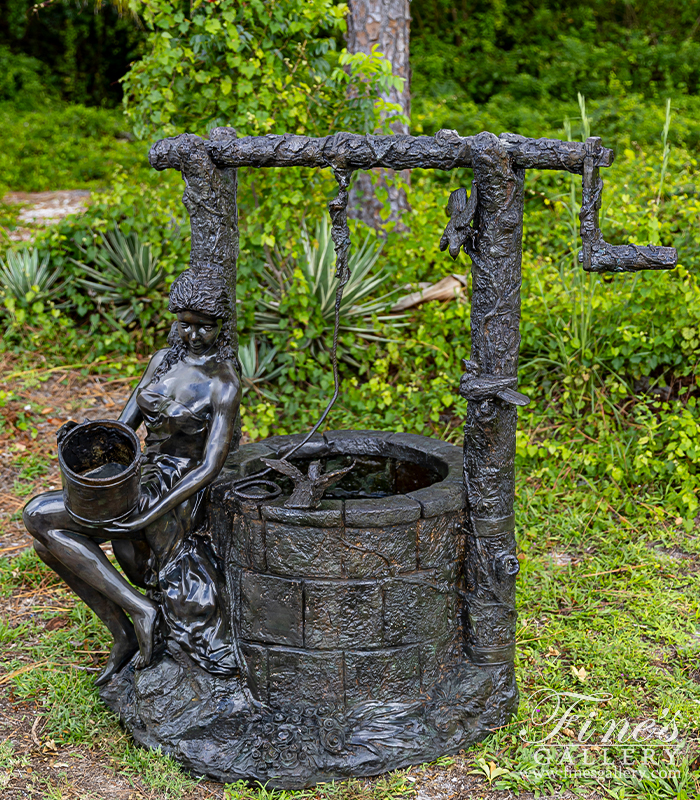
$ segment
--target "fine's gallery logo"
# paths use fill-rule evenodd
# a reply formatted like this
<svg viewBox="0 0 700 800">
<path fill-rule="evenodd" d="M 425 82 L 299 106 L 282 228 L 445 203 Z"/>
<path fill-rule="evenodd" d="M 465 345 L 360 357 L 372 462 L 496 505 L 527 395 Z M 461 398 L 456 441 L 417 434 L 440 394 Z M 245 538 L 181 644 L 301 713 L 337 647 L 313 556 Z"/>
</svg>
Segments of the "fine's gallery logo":
<svg viewBox="0 0 700 800">
<path fill-rule="evenodd" d="M 669 776 L 674 773 L 685 744 L 678 727 L 679 713 L 663 707 L 654 715 L 631 719 L 607 709 L 606 705 L 613 697 L 609 694 L 586 694 L 566 691 L 542 690 L 533 696 L 533 711 L 519 732 L 520 739 L 530 756 L 527 772 L 537 771 L 554 775 L 563 773 L 599 775 L 641 775 L 652 772 Z"/>
</svg>

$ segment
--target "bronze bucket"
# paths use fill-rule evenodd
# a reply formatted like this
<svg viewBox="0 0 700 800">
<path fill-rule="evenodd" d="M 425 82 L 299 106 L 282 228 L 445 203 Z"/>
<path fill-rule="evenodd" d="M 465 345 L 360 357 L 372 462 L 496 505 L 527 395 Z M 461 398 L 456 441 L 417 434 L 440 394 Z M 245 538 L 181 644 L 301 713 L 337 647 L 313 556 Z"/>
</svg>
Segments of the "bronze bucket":
<svg viewBox="0 0 700 800">
<path fill-rule="evenodd" d="M 104 524 L 118 520 L 128 515 L 137 505 L 139 496 L 141 455 L 139 439 L 130 427 L 116 420 L 87 421 L 59 434 L 58 457 L 62 479 L 65 508 L 75 520 L 86 525 Z"/>
</svg>

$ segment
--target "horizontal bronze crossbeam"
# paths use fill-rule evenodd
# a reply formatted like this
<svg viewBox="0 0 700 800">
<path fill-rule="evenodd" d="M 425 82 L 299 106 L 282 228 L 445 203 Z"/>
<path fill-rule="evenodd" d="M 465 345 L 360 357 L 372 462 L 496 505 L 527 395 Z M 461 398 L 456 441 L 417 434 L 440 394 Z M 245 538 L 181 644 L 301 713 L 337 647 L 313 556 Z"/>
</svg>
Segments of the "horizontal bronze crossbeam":
<svg viewBox="0 0 700 800">
<path fill-rule="evenodd" d="M 400 135 L 378 136 L 341 133 L 319 138 L 290 134 L 237 138 L 234 129 L 217 128 L 204 144 L 212 160 L 219 168 L 254 167 L 284 167 L 299 166 L 352 170 L 379 167 L 400 170 L 418 168 L 447 170 L 473 166 L 474 136 L 462 137 L 452 130 L 441 130 L 433 137 Z M 583 143 L 546 139 L 532 139 L 505 132 L 500 137 L 515 168 L 532 168 L 562 170 L 582 175 L 587 152 Z M 172 155 L 164 151 L 178 147 L 179 136 L 156 143 L 151 149 L 150 162 L 156 169 L 172 166 Z M 614 156 L 612 149 L 601 148 L 597 155 L 596 167 L 606 167 L 612 164 Z"/>
</svg>

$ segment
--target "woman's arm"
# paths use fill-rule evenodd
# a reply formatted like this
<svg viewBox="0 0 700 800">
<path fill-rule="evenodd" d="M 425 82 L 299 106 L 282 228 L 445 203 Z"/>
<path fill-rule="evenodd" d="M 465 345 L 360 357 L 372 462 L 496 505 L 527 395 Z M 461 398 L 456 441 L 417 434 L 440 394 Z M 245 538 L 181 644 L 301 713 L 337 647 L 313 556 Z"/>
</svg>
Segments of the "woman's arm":
<svg viewBox="0 0 700 800">
<path fill-rule="evenodd" d="M 149 384 L 155 371 L 162 361 L 168 349 L 161 349 L 153 355 L 142 377 L 130 396 L 121 413 L 119 420 L 133 429 L 137 430 L 143 420 L 141 412 L 137 405 L 136 398 L 139 389 Z"/>
<path fill-rule="evenodd" d="M 121 523 L 113 523 L 108 527 L 120 531 L 142 529 L 177 506 L 214 480 L 224 465 L 233 436 L 235 422 L 241 395 L 238 379 L 234 376 L 230 382 L 217 381 L 212 399 L 213 410 L 211 423 L 203 458 L 200 464 L 188 473 L 165 495 L 151 509 Z"/>
</svg>

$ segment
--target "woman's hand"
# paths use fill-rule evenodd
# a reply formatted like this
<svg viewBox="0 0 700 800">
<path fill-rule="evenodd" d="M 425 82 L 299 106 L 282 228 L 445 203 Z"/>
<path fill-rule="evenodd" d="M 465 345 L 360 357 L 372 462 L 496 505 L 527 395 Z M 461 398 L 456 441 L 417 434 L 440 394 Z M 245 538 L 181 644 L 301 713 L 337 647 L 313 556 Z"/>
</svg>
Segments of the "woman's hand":
<svg viewBox="0 0 700 800">
<path fill-rule="evenodd" d="M 104 533 L 112 534 L 116 536 L 122 536 L 127 533 L 139 531 L 144 529 L 159 517 L 148 512 L 146 513 L 140 513 L 121 520 L 114 521 L 108 524 L 101 526 Z"/>
<path fill-rule="evenodd" d="M 145 527 L 148 523 L 143 522 L 140 516 L 133 520 L 115 521 L 104 527 L 105 531 L 116 535 L 139 530 Z"/>
<path fill-rule="evenodd" d="M 61 426 L 56 433 L 57 441 L 59 445 L 61 444 L 66 437 L 79 423 L 73 420 L 69 420 L 62 425 Z"/>
</svg>

